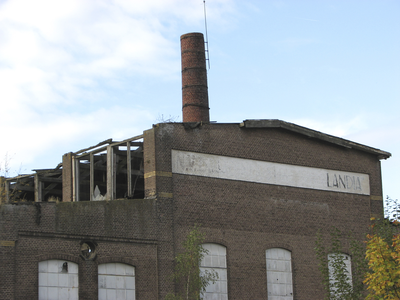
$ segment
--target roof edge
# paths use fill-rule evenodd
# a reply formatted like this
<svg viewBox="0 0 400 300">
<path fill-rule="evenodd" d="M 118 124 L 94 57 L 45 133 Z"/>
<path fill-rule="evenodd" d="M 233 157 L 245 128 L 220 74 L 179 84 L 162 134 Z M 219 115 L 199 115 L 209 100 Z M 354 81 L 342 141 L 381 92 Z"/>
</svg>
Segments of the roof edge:
<svg viewBox="0 0 400 300">
<path fill-rule="evenodd" d="M 341 138 L 327 134 L 301 126 L 291 123 L 287 122 L 277 119 L 255 119 L 251 120 L 247 119 L 240 123 L 240 127 L 249 128 L 280 128 L 284 129 L 304 135 L 308 137 L 317 139 L 337 145 L 350 149 L 355 149 L 366 152 L 372 154 L 377 155 L 379 159 L 386 159 L 391 157 L 391 153 L 378 149 L 354 142 Z"/>
</svg>

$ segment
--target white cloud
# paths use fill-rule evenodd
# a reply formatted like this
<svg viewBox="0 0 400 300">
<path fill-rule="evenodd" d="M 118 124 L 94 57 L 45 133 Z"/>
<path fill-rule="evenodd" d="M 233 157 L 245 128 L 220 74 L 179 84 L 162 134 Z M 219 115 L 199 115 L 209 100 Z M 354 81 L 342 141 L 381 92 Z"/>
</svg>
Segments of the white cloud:
<svg viewBox="0 0 400 300">
<path fill-rule="evenodd" d="M 170 41 L 169 34 L 176 34 L 174 24 L 179 20 L 189 23 L 201 23 L 203 19 L 202 1 L 173 0 L 133 1 L 58 1 L 40 0 L 36 1 L 12 0 L 3 2 L 0 6 L 0 36 L 2 36 L 2 46 L 0 52 L 1 77 L 7 79 L 8 93 L 2 92 L 2 96 L 10 101 L 27 101 L 31 102 L 31 96 L 36 97 L 37 106 L 56 101 L 66 101 L 76 95 L 78 86 L 93 86 L 95 81 L 102 78 L 124 76 L 128 71 L 159 76 L 169 76 L 179 62 L 179 56 L 175 48 L 178 40 Z M 224 9 L 229 9 L 231 2 L 227 0 L 211 1 L 214 16 L 219 17 Z M 56 94 L 64 94 L 61 98 Z"/>
<path fill-rule="evenodd" d="M 0 2 L 0 80 L 2 87 L 0 91 L 1 107 L 0 129 L 3 141 L 0 151 L 0 162 L 6 153 L 13 157 L 11 163 L 18 169 L 17 164 L 28 165 L 42 157 L 56 155 L 56 161 L 60 162 L 62 153 L 77 150 L 75 145 L 86 146 L 108 138 L 123 139 L 139 133 L 155 120 L 151 108 L 136 108 L 124 103 L 113 103 L 110 96 L 114 99 L 119 98 L 106 89 L 114 89 L 123 94 L 126 77 L 139 74 L 156 78 L 169 78 L 179 70 L 179 40 L 182 24 L 197 27 L 203 25 L 203 0 L 114 0 L 63 1 L 43 0 L 10 0 Z M 208 17 L 223 21 L 222 14 L 232 8 L 232 0 L 216 0 L 206 4 L 214 10 Z M 39 169 L 43 166 L 35 164 Z"/>
<path fill-rule="evenodd" d="M 350 134 L 366 129 L 368 127 L 367 116 L 363 115 L 358 115 L 350 119 L 335 118 L 318 120 L 319 119 L 296 119 L 290 122 L 312 129 L 335 136 L 344 138 Z"/>
<path fill-rule="evenodd" d="M 115 106 L 107 109 L 103 108 L 87 113 L 77 113 L 60 115 L 58 114 L 48 114 L 43 119 L 40 114 L 30 113 L 25 115 L 30 117 L 20 125 L 20 122 L 10 123 L 7 130 L 2 132 L 2 139 L 5 141 L 15 141 L 12 143 L 8 143 L 6 148 L 0 149 L 0 161 L 3 160 L 7 153 L 13 157 L 11 164 L 13 170 L 18 169 L 18 164 L 27 165 L 33 163 L 36 158 L 50 156 L 55 153 L 56 157 L 53 163 L 55 168 L 56 163 L 61 162 L 61 156 L 64 152 L 77 151 L 74 147 L 86 147 L 106 139 L 121 140 L 142 133 L 144 125 L 149 125 L 156 117 L 146 110 L 130 109 L 125 107 Z M 38 169 L 43 166 L 37 166 Z"/>
</svg>

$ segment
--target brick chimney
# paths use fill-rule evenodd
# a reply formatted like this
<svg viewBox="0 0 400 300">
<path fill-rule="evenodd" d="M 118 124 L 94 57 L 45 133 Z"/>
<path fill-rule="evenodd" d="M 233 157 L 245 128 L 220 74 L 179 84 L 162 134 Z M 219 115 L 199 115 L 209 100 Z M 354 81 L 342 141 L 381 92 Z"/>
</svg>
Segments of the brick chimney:
<svg viewBox="0 0 400 300">
<path fill-rule="evenodd" d="M 209 108 L 208 97 L 207 76 L 205 52 L 204 38 L 202 33 L 189 33 L 181 36 L 181 49 L 182 71 L 182 105 L 183 122 L 209 122 Z"/>
</svg>

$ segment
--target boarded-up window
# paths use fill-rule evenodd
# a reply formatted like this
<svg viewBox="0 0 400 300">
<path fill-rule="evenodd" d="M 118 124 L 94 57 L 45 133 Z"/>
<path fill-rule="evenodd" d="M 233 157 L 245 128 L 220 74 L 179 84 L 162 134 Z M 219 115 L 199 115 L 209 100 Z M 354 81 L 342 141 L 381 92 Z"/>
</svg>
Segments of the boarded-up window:
<svg viewBox="0 0 400 300">
<path fill-rule="evenodd" d="M 39 292 L 39 300 L 79 300 L 78 291 L 78 265 L 72 262 L 61 260 L 47 260 L 45 261 L 39 262 L 38 266 L 39 270 L 39 282 L 38 286 Z"/>
<path fill-rule="evenodd" d="M 279 248 L 274 248 L 266 250 L 267 283 L 268 293 L 268 300 L 293 300 L 292 268 L 291 263 L 291 252 L 287 250 Z"/>
<path fill-rule="evenodd" d="M 116 299 L 121 300 L 135 300 L 135 268 L 129 265 L 121 263 L 108 263 L 106 264 L 100 264 L 98 267 L 98 280 L 99 296 L 99 300 L 112 300 Z"/>
<path fill-rule="evenodd" d="M 218 275 L 218 280 L 214 284 L 210 284 L 207 288 L 204 296 L 204 300 L 228 300 L 227 279 L 227 275 L 226 252 L 226 247 L 216 244 L 206 243 L 202 245 L 204 249 L 208 250 L 209 254 L 205 255 L 201 263 L 200 271 L 203 272 L 206 270 L 210 271 L 214 270 Z"/>
</svg>

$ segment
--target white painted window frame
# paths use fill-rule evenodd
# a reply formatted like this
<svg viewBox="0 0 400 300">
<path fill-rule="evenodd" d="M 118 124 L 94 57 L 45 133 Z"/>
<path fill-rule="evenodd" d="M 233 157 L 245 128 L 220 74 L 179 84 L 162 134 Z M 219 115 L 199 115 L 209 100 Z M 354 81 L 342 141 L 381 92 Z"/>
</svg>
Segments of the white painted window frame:
<svg viewBox="0 0 400 300">
<path fill-rule="evenodd" d="M 38 300 L 79 300 L 79 285 L 78 264 L 64 260 L 53 259 L 39 262 L 38 265 Z"/>
<path fill-rule="evenodd" d="M 266 257 L 267 287 L 268 291 L 268 300 L 293 300 L 293 281 L 292 268 L 291 251 L 283 248 L 271 248 L 267 249 L 265 253 Z"/>
<path fill-rule="evenodd" d="M 228 300 L 228 287 L 227 272 L 226 251 L 226 247 L 222 245 L 214 243 L 204 243 L 202 245 L 204 249 L 208 250 L 209 253 L 205 255 L 200 265 L 200 271 L 203 272 L 207 270 L 210 271 L 215 271 L 218 275 L 218 280 L 214 284 L 210 284 L 206 289 L 203 300 Z"/>
<path fill-rule="evenodd" d="M 99 300 L 112 300 L 116 299 L 121 300 L 135 300 L 136 298 L 135 267 L 128 264 L 122 263 L 104 263 L 98 265 L 98 290 Z"/>
</svg>

